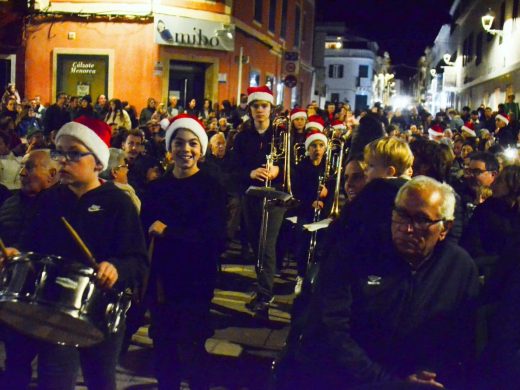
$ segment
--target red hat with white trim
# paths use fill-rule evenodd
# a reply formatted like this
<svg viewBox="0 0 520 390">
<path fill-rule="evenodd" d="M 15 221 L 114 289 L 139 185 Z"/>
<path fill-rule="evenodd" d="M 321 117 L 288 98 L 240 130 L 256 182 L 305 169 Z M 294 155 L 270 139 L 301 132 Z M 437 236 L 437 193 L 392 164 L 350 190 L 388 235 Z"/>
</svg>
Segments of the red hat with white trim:
<svg viewBox="0 0 520 390">
<path fill-rule="evenodd" d="M 321 133 L 324 129 L 324 121 L 322 117 L 318 115 L 313 115 L 308 118 L 308 121 L 305 127 L 306 130 L 312 128 L 319 130 Z"/>
<path fill-rule="evenodd" d="M 462 132 L 468 133 L 467 134 L 471 137 L 476 137 L 476 133 L 474 129 L 474 123 L 469 121 L 468 120 L 461 128 Z"/>
<path fill-rule="evenodd" d="M 274 104 L 274 99 L 272 91 L 266 86 L 262 86 L 260 87 L 251 87 L 247 88 L 247 92 L 248 96 L 247 103 L 248 104 L 256 100 L 265 101 L 269 102 L 270 104 Z"/>
<path fill-rule="evenodd" d="M 171 151 L 171 143 L 175 133 L 179 129 L 186 129 L 194 133 L 197 138 L 198 138 L 201 146 L 203 156 L 206 152 L 208 144 L 208 138 L 203 124 L 199 121 L 197 117 L 187 114 L 179 114 L 170 120 L 170 124 L 166 130 L 165 139 L 165 143 L 167 150 Z"/>
<path fill-rule="evenodd" d="M 305 142 L 305 150 L 307 151 L 312 142 L 317 141 L 322 141 L 325 145 L 325 149 L 327 146 L 328 140 L 325 134 L 324 134 L 320 131 L 311 131 L 307 136 Z"/>
<path fill-rule="evenodd" d="M 346 130 L 346 125 L 342 121 L 335 119 L 337 120 L 332 121 L 331 126 L 336 130 Z"/>
<path fill-rule="evenodd" d="M 112 130 L 108 124 L 100 120 L 87 116 L 83 115 L 70 122 L 63 125 L 58 132 L 56 136 L 56 144 L 62 136 L 70 136 L 84 144 L 89 151 L 93 153 L 96 158 L 101 164 L 104 170 L 108 167 L 109 157 L 110 154 L 109 149 Z"/>
<path fill-rule="evenodd" d="M 439 137 L 443 137 L 444 136 L 444 132 L 440 124 L 434 124 L 428 129 L 428 133 L 431 138 Z"/>
<path fill-rule="evenodd" d="M 307 119 L 307 113 L 305 109 L 299 108 L 295 108 L 291 111 L 290 115 L 290 119 L 291 121 L 298 118 L 303 118 Z"/>
<path fill-rule="evenodd" d="M 505 123 L 507 125 L 508 125 L 510 120 L 508 115 L 506 114 L 497 114 L 495 117 L 495 119 L 498 119 Z"/>
</svg>

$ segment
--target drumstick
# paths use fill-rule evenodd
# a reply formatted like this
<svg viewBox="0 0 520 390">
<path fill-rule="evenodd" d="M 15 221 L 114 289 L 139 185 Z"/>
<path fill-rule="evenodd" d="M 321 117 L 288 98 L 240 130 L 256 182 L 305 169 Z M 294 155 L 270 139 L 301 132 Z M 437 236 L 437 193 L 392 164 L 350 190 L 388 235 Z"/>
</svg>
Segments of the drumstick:
<svg viewBox="0 0 520 390">
<path fill-rule="evenodd" d="M 96 269 L 98 268 L 98 264 L 95 259 L 92 253 L 81 238 L 77 232 L 63 216 L 61 219 L 67 229 L 87 260 L 89 264 L 92 268 Z"/>
<path fill-rule="evenodd" d="M 8 255 L 6 247 L 2 239 L 0 239 L 0 249 L 5 259 L 8 260 L 10 256 Z"/>
</svg>

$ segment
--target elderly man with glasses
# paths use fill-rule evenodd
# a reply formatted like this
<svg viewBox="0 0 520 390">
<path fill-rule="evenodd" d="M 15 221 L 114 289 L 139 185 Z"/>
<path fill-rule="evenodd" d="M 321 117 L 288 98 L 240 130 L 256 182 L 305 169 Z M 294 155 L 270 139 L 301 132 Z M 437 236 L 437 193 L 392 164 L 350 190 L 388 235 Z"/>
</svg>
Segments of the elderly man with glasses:
<svg viewBox="0 0 520 390">
<path fill-rule="evenodd" d="M 429 177 L 417 176 L 403 185 L 395 198 L 393 211 L 386 224 L 391 233 L 389 242 L 379 237 L 373 237 L 372 245 L 348 238 L 331 249 L 331 256 L 322 264 L 316 293 L 311 304 L 313 308 L 306 327 L 302 331 L 294 361 L 296 368 L 291 374 L 288 388 L 353 388 L 358 384 L 380 389 L 414 388 L 423 385 L 440 388 L 464 388 L 465 372 L 473 352 L 473 335 L 474 301 L 478 292 L 478 277 L 476 267 L 468 254 L 454 243 L 445 239 L 454 220 L 455 198 L 452 188 Z"/>
</svg>

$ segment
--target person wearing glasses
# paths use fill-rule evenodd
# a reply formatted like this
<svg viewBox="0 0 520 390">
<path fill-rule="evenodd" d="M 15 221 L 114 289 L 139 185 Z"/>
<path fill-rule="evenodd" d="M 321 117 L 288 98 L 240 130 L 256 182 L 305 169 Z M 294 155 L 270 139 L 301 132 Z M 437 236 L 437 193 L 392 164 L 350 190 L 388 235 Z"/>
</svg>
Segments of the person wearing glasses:
<svg viewBox="0 0 520 390">
<path fill-rule="evenodd" d="M 446 238 L 454 219 L 455 197 L 451 187 L 426 176 L 417 176 L 404 184 L 399 190 L 393 204 L 393 209 L 385 224 L 391 235 L 391 241 L 378 244 L 359 242 L 358 237 L 348 238 L 331 250 L 334 261 L 322 263 L 316 296 L 311 303 L 310 319 L 304 328 L 292 370 L 286 378 L 292 383 L 285 388 L 350 388 L 356 385 L 377 385 L 382 389 L 413 388 L 406 385 L 425 385 L 435 388 L 464 388 L 465 371 L 468 367 L 473 349 L 474 302 L 477 296 L 479 284 L 477 271 L 472 259 L 464 250 Z"/>
<path fill-rule="evenodd" d="M 102 289 L 114 289 L 118 291 L 135 288 L 142 279 L 148 263 L 144 237 L 136 208 L 128 197 L 112 183 L 99 181 L 99 173 L 108 167 L 110 131 L 108 125 L 94 118 L 82 116 L 62 126 L 56 137 L 56 149 L 50 152 L 51 159 L 59 164 L 60 183 L 42 193 L 38 200 L 34 216 L 22 233 L 17 248 L 42 254 L 62 256 L 67 264 L 77 262 L 85 264 L 84 255 L 65 227 L 61 218 L 65 217 L 76 230 L 99 263 L 95 275 L 98 286 Z M 29 340 L 19 345 L 17 351 L 8 358 L 4 380 L 13 389 L 26 389 L 31 379 L 31 370 L 22 370 L 38 354 L 38 380 L 40 388 L 67 389 L 74 388 L 80 364 L 88 389 L 116 389 L 115 370 L 124 333 L 124 325 L 115 333 L 109 333 L 106 329 L 104 341 L 89 348 L 79 348 L 57 345 L 41 341 Z M 15 254 L 18 249 L 8 248 L 8 254 Z"/>
<path fill-rule="evenodd" d="M 234 140 L 234 150 L 232 166 L 232 175 L 242 196 L 243 212 L 248 239 L 258 260 L 259 239 L 261 227 L 263 198 L 244 195 L 249 186 L 265 186 L 267 181 L 271 181 L 271 187 L 280 186 L 281 180 L 280 168 L 276 162 L 268 169 L 266 165 L 266 156 L 271 153 L 271 145 L 274 131 L 271 117 L 274 101 L 273 93 L 266 85 L 261 87 L 251 87 L 247 89 L 247 103 L 249 120 L 243 124 L 243 131 L 239 132 Z M 255 315 L 267 316 L 269 307 L 274 298 L 273 291 L 274 275 L 276 271 L 276 244 L 285 211 L 279 207 L 274 207 L 269 211 L 267 235 L 263 247 L 264 256 L 260 261 L 262 265 L 261 270 L 257 268 L 257 277 L 258 283 L 255 295 L 252 300 L 247 306 Z"/>
</svg>

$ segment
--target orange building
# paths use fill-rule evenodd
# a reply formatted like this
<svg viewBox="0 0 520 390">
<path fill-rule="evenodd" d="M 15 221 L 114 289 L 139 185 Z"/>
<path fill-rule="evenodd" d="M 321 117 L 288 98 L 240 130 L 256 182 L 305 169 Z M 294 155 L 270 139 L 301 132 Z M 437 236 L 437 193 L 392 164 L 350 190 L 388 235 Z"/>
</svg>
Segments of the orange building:
<svg viewBox="0 0 520 390">
<path fill-rule="evenodd" d="M 24 58 L 16 63 L 24 67 L 25 79 L 23 85 L 26 98 L 40 95 L 43 102 L 53 102 L 56 93 L 60 91 L 79 96 L 90 94 L 94 99 L 100 94 L 127 100 L 139 109 L 145 106 L 149 96 L 166 102 L 169 95 L 179 96 L 182 105 L 192 97 L 220 102 L 226 98 L 235 104 L 238 96 L 249 86 L 267 84 L 272 87 L 277 102 L 287 107 L 296 104 L 307 104 L 312 96 L 313 69 L 311 65 L 315 0 L 52 0 L 36 0 L 25 25 L 25 39 L 18 55 Z M 294 88 L 287 88 L 282 81 L 289 75 Z"/>
</svg>

